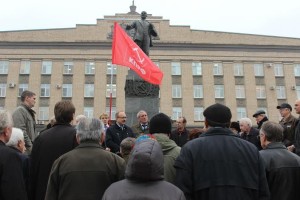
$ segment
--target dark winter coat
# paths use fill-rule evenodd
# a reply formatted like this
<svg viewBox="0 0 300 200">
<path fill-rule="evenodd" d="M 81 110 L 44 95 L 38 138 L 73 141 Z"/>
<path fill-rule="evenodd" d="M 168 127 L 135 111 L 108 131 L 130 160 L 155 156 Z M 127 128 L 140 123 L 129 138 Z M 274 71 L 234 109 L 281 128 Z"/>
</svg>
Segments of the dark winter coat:
<svg viewBox="0 0 300 200">
<path fill-rule="evenodd" d="M 208 200 L 230 200 L 234 199 L 253 200 L 269 199 L 269 193 L 266 176 L 262 159 L 256 147 L 252 144 L 236 136 L 229 129 L 220 127 L 216 128 L 210 127 L 206 133 L 201 135 L 200 137 L 189 142 L 181 149 L 181 152 L 175 163 L 176 173 L 176 185 L 184 192 L 187 199 Z"/>
<path fill-rule="evenodd" d="M 124 139 L 128 137 L 134 137 L 135 139 L 135 134 L 133 133 L 131 128 L 126 125 L 125 124 L 123 130 L 116 124 L 111 126 L 106 130 L 106 135 L 105 142 L 106 146 L 111 149 L 111 152 L 116 153 L 120 151 L 120 144 L 122 141 Z"/>
<path fill-rule="evenodd" d="M 18 154 L 12 149 L 8 147 L 1 140 L 0 143 L 0 199 L 3 200 L 27 200 L 27 195 L 23 178 L 22 167 L 21 159 L 20 158 Z"/>
<path fill-rule="evenodd" d="M 57 123 L 51 128 L 43 132 L 38 136 L 34 142 L 31 157 L 31 162 L 31 194 L 32 200 L 44 200 L 46 191 L 48 180 L 52 165 L 56 159 L 65 153 L 73 149 L 77 146 L 76 137 L 76 129 L 69 124 L 59 124 Z"/>
<path fill-rule="evenodd" d="M 184 130 L 181 132 L 180 133 L 177 129 L 171 132 L 170 139 L 174 141 L 175 141 L 176 144 L 180 147 L 182 147 L 186 142 L 187 144 L 189 133 L 189 132 L 185 127 Z"/>
<path fill-rule="evenodd" d="M 286 147 L 280 142 L 275 142 L 267 145 L 266 149 L 259 151 L 264 161 L 270 191 L 271 195 L 271 200 L 293 200 L 300 199 L 300 195 L 299 191 L 300 185 L 300 157 L 293 153 L 288 151 Z"/>
</svg>

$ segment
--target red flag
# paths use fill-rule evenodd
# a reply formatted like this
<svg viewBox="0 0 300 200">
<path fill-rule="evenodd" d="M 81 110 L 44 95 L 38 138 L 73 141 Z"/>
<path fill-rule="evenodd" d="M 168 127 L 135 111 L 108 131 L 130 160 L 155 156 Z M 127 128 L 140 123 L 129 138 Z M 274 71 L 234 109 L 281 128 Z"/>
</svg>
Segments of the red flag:
<svg viewBox="0 0 300 200">
<path fill-rule="evenodd" d="M 151 60 L 140 48 L 127 34 L 120 26 L 116 21 L 114 24 L 114 28 L 112 48 L 112 64 L 122 65 L 130 68 L 138 74 L 141 78 L 150 83 L 158 85 L 162 83 L 161 82 L 163 77 L 163 73 Z"/>
</svg>

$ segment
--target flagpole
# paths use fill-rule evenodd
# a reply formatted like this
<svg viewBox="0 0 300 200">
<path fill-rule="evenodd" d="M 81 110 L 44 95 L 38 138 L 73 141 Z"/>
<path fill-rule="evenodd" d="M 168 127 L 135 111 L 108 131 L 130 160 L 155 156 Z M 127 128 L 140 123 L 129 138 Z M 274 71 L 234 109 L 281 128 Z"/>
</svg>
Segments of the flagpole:
<svg viewBox="0 0 300 200">
<path fill-rule="evenodd" d="M 110 101 L 109 114 L 110 118 L 109 120 L 111 123 L 112 115 L 111 117 L 112 113 L 112 90 L 113 76 L 113 69 L 114 65 L 112 63 L 111 65 L 111 75 L 110 79 L 111 77 L 110 84 L 110 99 L 109 103 Z"/>
</svg>

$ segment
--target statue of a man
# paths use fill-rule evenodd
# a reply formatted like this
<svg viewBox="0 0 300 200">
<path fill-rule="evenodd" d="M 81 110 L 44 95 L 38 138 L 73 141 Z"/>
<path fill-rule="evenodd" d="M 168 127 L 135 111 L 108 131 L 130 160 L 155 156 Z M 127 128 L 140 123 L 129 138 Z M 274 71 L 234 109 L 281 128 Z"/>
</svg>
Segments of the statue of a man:
<svg viewBox="0 0 300 200">
<path fill-rule="evenodd" d="M 141 13 L 141 20 L 134 21 L 131 25 L 127 25 L 126 28 L 126 30 L 135 29 L 135 34 L 133 38 L 133 39 L 138 46 L 142 49 L 145 54 L 149 56 L 149 48 L 153 46 L 152 44 L 152 40 L 151 36 L 157 37 L 156 36 L 158 35 L 154 27 L 151 23 L 146 20 L 147 16 L 147 12 L 143 11 Z"/>
</svg>

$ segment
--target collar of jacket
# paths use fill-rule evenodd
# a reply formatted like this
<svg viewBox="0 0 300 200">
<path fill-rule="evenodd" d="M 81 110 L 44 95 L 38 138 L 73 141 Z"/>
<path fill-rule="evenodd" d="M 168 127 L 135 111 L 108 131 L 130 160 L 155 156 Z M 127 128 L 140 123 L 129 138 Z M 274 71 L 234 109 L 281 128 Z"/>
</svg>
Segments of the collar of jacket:
<svg viewBox="0 0 300 200">
<path fill-rule="evenodd" d="M 205 133 L 200 135 L 200 137 L 207 136 L 222 135 L 227 135 L 237 137 L 239 137 L 233 133 L 229 128 L 217 127 L 210 127 Z"/>
<path fill-rule="evenodd" d="M 69 126 L 73 126 L 69 123 L 56 122 L 53 126 L 53 127 L 56 126 L 60 125 Z M 75 127 L 74 126 L 74 128 L 75 128 Z"/>
<path fill-rule="evenodd" d="M 5 146 L 6 146 L 4 142 L 1 140 L 0 141 L 0 145 Z"/>
<path fill-rule="evenodd" d="M 297 119 L 291 114 L 285 119 L 283 117 L 282 121 L 285 125 L 285 123 L 293 122 L 293 120 Z"/>
<path fill-rule="evenodd" d="M 76 148 L 81 148 L 94 147 L 104 149 L 101 145 L 99 145 L 101 144 L 96 141 L 84 141 L 80 143 Z"/>
<path fill-rule="evenodd" d="M 266 149 L 288 149 L 281 143 L 283 142 L 273 142 L 269 143 L 266 147 Z"/>
</svg>

